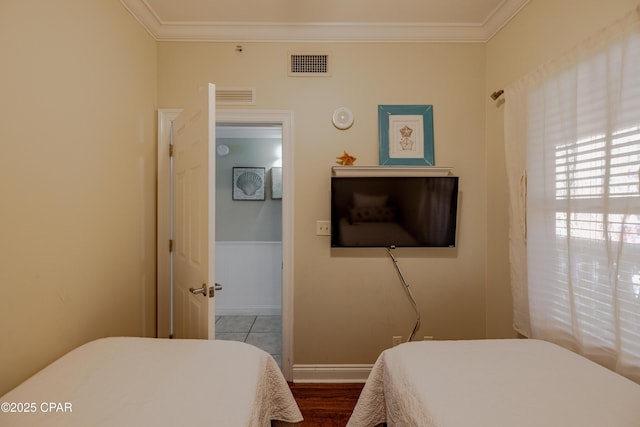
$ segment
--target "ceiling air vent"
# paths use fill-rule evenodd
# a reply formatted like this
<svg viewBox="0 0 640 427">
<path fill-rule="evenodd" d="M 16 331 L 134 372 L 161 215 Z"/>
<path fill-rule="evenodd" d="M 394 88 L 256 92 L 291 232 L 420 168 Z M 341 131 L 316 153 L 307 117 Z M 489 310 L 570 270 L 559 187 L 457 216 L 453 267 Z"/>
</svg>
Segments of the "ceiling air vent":
<svg viewBox="0 0 640 427">
<path fill-rule="evenodd" d="M 216 87 L 216 105 L 256 105 L 255 96 L 255 88 L 249 87 Z"/>
<path fill-rule="evenodd" d="M 328 54 L 320 53 L 322 54 L 291 54 L 289 62 L 289 76 L 328 76 L 330 73 L 330 63 Z"/>
</svg>

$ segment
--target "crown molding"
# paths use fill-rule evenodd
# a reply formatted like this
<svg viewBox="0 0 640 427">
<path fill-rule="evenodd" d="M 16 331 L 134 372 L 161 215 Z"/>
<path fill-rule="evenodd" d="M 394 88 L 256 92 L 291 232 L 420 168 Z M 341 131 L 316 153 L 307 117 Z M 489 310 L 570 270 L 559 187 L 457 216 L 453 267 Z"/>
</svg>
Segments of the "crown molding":
<svg viewBox="0 0 640 427">
<path fill-rule="evenodd" d="M 486 36 L 486 41 L 489 41 L 494 36 L 512 19 L 528 4 L 530 0 L 505 0 L 493 11 L 483 24 Z"/>
<path fill-rule="evenodd" d="M 485 22 L 480 24 L 387 23 L 299 23 L 195 22 L 162 21 L 149 6 L 145 0 L 120 0 L 123 5 L 141 24 L 156 41 L 261 42 L 288 42 L 377 43 L 484 43 L 492 37 L 531 0 L 505 0 L 492 13 Z"/>
<path fill-rule="evenodd" d="M 231 42 L 322 42 L 343 43 L 347 42 L 360 43 L 386 43 L 399 42 L 410 43 L 433 42 L 484 42 L 484 32 L 481 26 L 410 24 L 360 24 L 326 23 L 289 24 L 275 23 L 196 23 L 164 24 L 161 29 L 161 33 L 155 38 L 159 41 L 198 41 Z"/>
<path fill-rule="evenodd" d="M 120 0 L 121 3 L 129 12 L 147 31 L 155 40 L 159 40 L 159 35 L 161 34 L 163 25 L 158 17 L 144 0 Z"/>
</svg>

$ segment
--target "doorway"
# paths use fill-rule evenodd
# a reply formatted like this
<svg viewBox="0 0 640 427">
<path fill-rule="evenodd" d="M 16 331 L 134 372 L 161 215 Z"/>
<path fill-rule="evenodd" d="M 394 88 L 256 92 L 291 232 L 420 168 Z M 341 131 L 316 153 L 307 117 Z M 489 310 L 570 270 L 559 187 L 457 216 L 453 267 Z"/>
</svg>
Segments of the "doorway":
<svg viewBox="0 0 640 427">
<path fill-rule="evenodd" d="M 293 115 L 292 111 L 272 110 L 216 110 L 216 122 L 235 125 L 250 124 L 264 126 L 280 126 L 282 136 L 282 226 L 281 255 L 282 259 L 281 316 L 281 367 L 286 380 L 292 380 L 293 353 L 293 232 L 294 228 L 293 215 L 294 200 L 293 165 Z M 169 209 L 161 208 L 170 206 L 169 194 L 170 172 L 169 149 L 171 137 L 171 121 L 180 114 L 181 110 L 173 109 L 163 109 L 158 112 L 158 263 L 157 279 L 158 283 L 157 337 L 168 337 L 171 330 L 171 265 L 169 251 L 169 242 L 171 218 Z"/>
<path fill-rule="evenodd" d="M 216 339 L 246 342 L 268 352 L 281 366 L 282 261 L 282 124 L 226 123 L 218 121 L 216 125 L 216 162 L 215 217 L 216 229 L 215 268 L 216 282 L 223 287 L 221 292 L 216 293 L 215 303 L 216 323 Z"/>
</svg>

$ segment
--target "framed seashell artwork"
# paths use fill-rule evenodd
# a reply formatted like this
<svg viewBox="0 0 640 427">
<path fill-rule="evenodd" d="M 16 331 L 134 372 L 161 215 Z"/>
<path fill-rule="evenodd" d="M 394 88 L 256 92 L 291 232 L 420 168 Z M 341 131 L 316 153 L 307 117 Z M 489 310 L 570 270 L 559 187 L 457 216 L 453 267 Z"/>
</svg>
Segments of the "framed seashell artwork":
<svg viewBox="0 0 640 427">
<path fill-rule="evenodd" d="M 244 201 L 250 201 L 252 200 L 265 201 L 265 167 L 232 167 L 233 179 L 233 185 L 232 196 L 233 200 Z"/>
</svg>

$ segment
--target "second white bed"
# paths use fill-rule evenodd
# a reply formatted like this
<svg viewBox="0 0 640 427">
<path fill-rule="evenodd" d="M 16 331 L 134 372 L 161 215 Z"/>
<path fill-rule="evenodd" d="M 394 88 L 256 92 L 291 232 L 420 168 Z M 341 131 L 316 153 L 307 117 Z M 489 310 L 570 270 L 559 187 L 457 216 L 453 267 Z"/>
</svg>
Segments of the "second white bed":
<svg viewBox="0 0 640 427">
<path fill-rule="evenodd" d="M 539 340 L 509 339 L 503 340 L 436 341 L 406 343 L 383 352 L 377 360 L 367 381 L 349 423 L 348 427 L 371 427 L 384 423 L 390 426 L 421 427 L 640 427 L 640 385 L 559 346 Z"/>
</svg>

